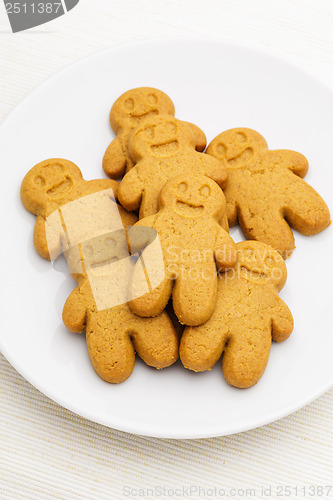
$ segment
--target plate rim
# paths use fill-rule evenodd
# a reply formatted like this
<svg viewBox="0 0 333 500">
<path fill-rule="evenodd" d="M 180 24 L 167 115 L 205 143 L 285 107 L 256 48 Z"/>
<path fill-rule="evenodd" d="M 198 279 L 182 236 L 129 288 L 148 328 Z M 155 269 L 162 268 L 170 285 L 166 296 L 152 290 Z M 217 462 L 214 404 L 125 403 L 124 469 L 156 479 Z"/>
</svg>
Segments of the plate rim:
<svg viewBox="0 0 333 500">
<path fill-rule="evenodd" d="M 113 423 L 107 422 L 102 418 L 97 417 L 88 411 L 82 410 L 70 405 L 59 397 L 55 399 L 47 388 L 39 381 L 22 369 L 11 354 L 7 352 L 0 335 L 0 351 L 10 364 L 24 379 L 49 399 L 75 414 L 90 421 L 106 427 L 141 436 L 168 439 L 195 439 L 210 438 L 231 435 L 261 427 L 276 421 L 293 413 L 317 399 L 333 387 L 333 379 L 318 391 L 313 390 L 311 394 L 296 404 L 291 404 L 273 416 L 265 416 L 247 425 L 237 426 L 228 426 L 223 430 L 217 430 L 216 426 L 210 427 L 204 433 L 201 427 L 197 432 L 194 427 L 175 432 L 174 430 L 165 431 L 165 425 L 161 431 L 151 431 L 140 423 L 140 430 L 133 419 L 128 421 L 125 425 L 117 420 Z M 16 113 L 24 102 L 55 78 L 78 66 L 105 54 L 112 54 L 136 46 L 151 46 L 155 44 L 170 45 L 177 43 L 186 44 L 200 43 L 208 46 L 218 44 L 235 48 L 268 57 L 279 62 L 303 75 L 306 79 L 310 79 L 331 95 L 333 102 L 333 90 L 331 86 L 303 67 L 286 56 L 254 44 L 246 44 L 228 39 L 214 37 L 210 38 L 195 37 L 173 38 L 166 39 L 156 38 L 129 42 L 120 44 L 94 52 L 66 65 L 46 78 L 31 90 L 9 111 L 0 124 L 0 134 L 10 120 L 14 118 Z"/>
</svg>

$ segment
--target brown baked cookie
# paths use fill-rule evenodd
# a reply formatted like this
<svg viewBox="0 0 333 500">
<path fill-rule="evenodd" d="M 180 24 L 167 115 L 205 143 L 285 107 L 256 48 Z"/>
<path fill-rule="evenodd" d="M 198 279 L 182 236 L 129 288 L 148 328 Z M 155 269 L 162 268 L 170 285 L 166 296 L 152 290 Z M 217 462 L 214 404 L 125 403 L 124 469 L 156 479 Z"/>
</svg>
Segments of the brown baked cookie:
<svg viewBox="0 0 333 500">
<path fill-rule="evenodd" d="M 164 264 L 163 278 L 157 286 L 152 286 L 149 293 L 141 295 L 142 287 L 145 277 L 141 267 L 137 264 L 134 271 L 130 306 L 135 313 L 141 316 L 156 316 L 163 310 L 172 294 L 174 312 L 181 324 L 198 325 L 207 321 L 214 311 L 217 293 L 217 269 L 232 267 L 236 261 L 235 244 L 229 235 L 217 222 L 222 219 L 225 208 L 225 199 L 222 191 L 216 183 L 204 175 L 186 173 L 173 178 L 162 189 L 159 199 L 159 212 L 140 220 L 129 232 L 130 245 L 134 252 L 143 247 L 145 242 L 136 237 L 137 227 L 154 228 L 157 232 L 162 251 L 161 259 L 147 247 L 142 251 L 142 258 L 149 275 L 153 275 L 152 269 L 158 274 Z"/>
<path fill-rule="evenodd" d="M 228 173 L 228 184 L 225 191 L 229 224 L 233 226 L 239 222 L 246 238 L 265 242 L 279 251 L 284 258 L 289 257 L 295 247 L 293 234 L 289 225 L 304 235 L 314 235 L 328 227 L 330 223 L 330 215 L 327 205 L 315 190 L 302 179 L 306 175 L 308 168 L 308 163 L 305 157 L 299 153 L 289 150 L 268 150 L 265 139 L 258 133 L 248 128 L 235 128 L 219 134 L 210 144 L 207 149 L 207 153 L 220 160 L 225 162 Z"/>
<path fill-rule="evenodd" d="M 140 124 L 143 119 L 161 114 L 165 114 L 174 116 L 175 110 L 174 105 L 170 98 L 163 92 L 157 89 L 148 87 L 142 87 L 130 90 L 121 95 L 112 106 L 110 114 L 110 123 L 113 130 L 117 133 L 117 137 L 111 142 L 106 151 L 103 160 L 103 169 L 108 176 L 114 179 L 122 177 L 124 173 L 130 170 L 135 164 L 128 150 L 128 141 L 132 130 L 136 128 Z M 206 137 L 202 130 L 194 124 L 184 122 L 190 127 L 194 136 L 195 145 L 198 151 L 204 151 L 206 144 Z"/>
<path fill-rule="evenodd" d="M 159 115 L 147 119 L 137 128 L 133 132 L 129 144 L 130 153 L 137 163 L 125 176 L 121 182 L 118 194 L 120 203 L 128 210 L 137 210 L 140 206 L 140 218 L 157 213 L 158 209 L 158 197 L 162 188 L 169 180 L 178 175 L 186 172 L 188 176 L 192 174 L 203 174 L 214 180 L 222 189 L 226 186 L 227 174 L 224 164 L 208 155 L 196 151 L 192 134 L 188 127 L 181 121 L 166 115 Z"/>
<path fill-rule="evenodd" d="M 287 272 L 284 261 L 278 252 L 263 242 L 245 241 L 236 244 L 238 259 L 236 267 L 219 276 L 217 301 L 214 313 L 206 323 L 197 327 L 186 327 L 182 337 L 180 347 L 180 356 L 184 366 L 189 369 L 198 372 L 208 370 L 216 363 L 224 352 L 222 362 L 224 376 L 229 384 L 241 388 L 247 388 L 257 383 L 264 372 L 268 361 L 272 339 L 279 342 L 288 338 L 293 329 L 293 319 L 289 309 L 278 295 L 286 282 Z"/>
<path fill-rule="evenodd" d="M 34 242 L 36 249 L 41 256 L 47 259 L 54 259 L 62 252 L 81 241 L 89 237 L 116 229 L 120 229 L 125 225 L 132 225 L 138 218 L 133 214 L 129 214 L 115 202 L 119 184 L 115 181 L 108 179 L 102 179 L 87 181 L 83 179 L 80 169 L 72 162 L 62 159 L 49 159 L 35 165 L 26 175 L 21 186 L 21 198 L 25 208 L 37 216 L 34 232 Z"/>
<path fill-rule="evenodd" d="M 128 251 L 125 230 L 117 230 L 79 244 L 79 253 L 70 251 L 67 256 L 70 272 L 79 284 L 67 299 L 63 311 L 63 320 L 66 327 L 73 332 L 81 332 L 85 330 L 88 353 L 94 369 L 102 379 L 110 383 L 119 383 L 127 379 L 133 371 L 135 360 L 135 350 L 147 365 L 160 369 L 169 366 L 178 359 L 178 337 L 172 322 L 165 311 L 155 318 L 142 318 L 135 315 L 130 309 L 127 302 L 128 285 L 132 275 L 133 262 Z"/>
</svg>

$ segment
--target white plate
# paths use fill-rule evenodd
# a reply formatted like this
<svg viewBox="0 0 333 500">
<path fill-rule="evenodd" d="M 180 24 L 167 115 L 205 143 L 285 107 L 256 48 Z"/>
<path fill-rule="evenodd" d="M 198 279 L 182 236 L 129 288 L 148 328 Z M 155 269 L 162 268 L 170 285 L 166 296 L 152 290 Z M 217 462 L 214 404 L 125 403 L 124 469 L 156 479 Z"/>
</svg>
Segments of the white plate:
<svg viewBox="0 0 333 500">
<path fill-rule="evenodd" d="M 185 438 L 207 437 L 238 432 L 270 422 L 290 413 L 316 398 L 333 384 L 332 285 L 333 228 L 309 239 L 296 234 L 296 251 L 287 262 L 289 278 L 281 296 L 291 308 L 295 321 L 295 331 L 287 342 L 273 345 L 267 369 L 259 383 L 251 389 L 239 390 L 228 386 L 223 378 L 219 361 L 211 372 L 195 374 L 182 368 L 180 364 L 158 372 L 138 361 L 130 379 L 121 385 L 110 385 L 100 380 L 91 367 L 86 350 L 84 336 L 67 332 L 61 321 L 62 306 L 74 285 L 61 260 L 53 267 L 37 255 L 31 242 L 35 218 L 24 209 L 19 198 L 20 183 L 24 175 L 36 162 L 51 157 L 64 157 L 78 164 L 87 180 L 103 176 L 101 165 L 102 156 L 113 135 L 108 123 L 109 109 L 116 98 L 127 89 L 138 86 L 152 86 L 162 89 L 175 101 L 177 117 L 196 123 L 206 132 L 209 141 L 223 130 L 238 126 L 250 127 L 262 132 L 271 148 L 288 148 L 303 152 L 311 162 L 307 179 L 332 206 L 333 192 L 332 142 L 333 138 L 333 94 L 317 80 L 286 62 L 261 51 L 214 41 L 164 41 L 133 44 L 100 53 L 76 63 L 45 82 L 20 103 L 0 127 L 0 163 L 2 170 L 1 194 L 3 234 L 2 257 L 2 300 L 3 304 L 0 350 L 18 371 L 43 393 L 70 410 L 89 419 L 117 429 L 150 436 Z M 242 237 L 237 229 L 231 233 L 238 241 Z"/>
</svg>

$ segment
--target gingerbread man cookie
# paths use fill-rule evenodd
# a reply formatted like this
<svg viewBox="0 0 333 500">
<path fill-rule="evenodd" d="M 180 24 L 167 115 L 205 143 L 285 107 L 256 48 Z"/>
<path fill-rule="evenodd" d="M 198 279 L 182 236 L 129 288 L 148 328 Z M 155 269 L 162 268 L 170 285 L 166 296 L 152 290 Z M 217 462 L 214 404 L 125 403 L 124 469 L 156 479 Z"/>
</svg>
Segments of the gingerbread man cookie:
<svg viewBox="0 0 333 500">
<path fill-rule="evenodd" d="M 67 299 L 63 311 L 63 320 L 66 327 L 73 332 L 82 332 L 86 329 L 86 338 L 88 353 L 94 369 L 102 379 L 110 383 L 121 383 L 130 376 L 134 368 L 136 352 L 147 365 L 160 369 L 169 366 L 178 359 L 178 336 L 166 311 L 154 318 L 144 318 L 136 316 L 130 309 L 127 303 L 128 286 L 134 264 L 128 251 L 125 230 L 117 230 L 91 239 L 79 244 L 80 253 L 68 251 L 68 262 L 71 273 L 79 284 Z"/>
<path fill-rule="evenodd" d="M 94 235 L 93 227 L 95 229 L 95 235 L 115 229 L 120 229 L 125 225 L 132 225 L 137 219 L 134 214 L 129 214 L 115 202 L 119 184 L 115 181 L 108 179 L 85 181 L 78 167 L 72 162 L 62 159 L 49 159 L 37 164 L 26 175 L 21 186 L 21 198 L 25 208 L 37 216 L 34 232 L 34 242 L 36 249 L 41 256 L 47 259 L 54 259 L 62 252 L 67 250 L 78 242 Z"/>
<path fill-rule="evenodd" d="M 228 172 L 228 184 L 225 191 L 229 224 L 234 225 L 239 222 L 246 238 L 265 242 L 279 251 L 284 258 L 289 257 L 295 247 L 293 234 L 289 225 L 304 235 L 314 235 L 328 227 L 330 223 L 330 214 L 327 206 L 318 193 L 302 179 L 306 175 L 308 168 L 308 162 L 304 156 L 291 150 L 268 150 L 265 139 L 258 133 L 248 128 L 235 128 L 219 134 L 210 144 L 207 149 L 207 153 L 220 160 L 225 162 Z"/>
<path fill-rule="evenodd" d="M 288 338 L 293 329 L 293 319 L 289 309 L 278 295 L 286 282 L 287 272 L 284 261 L 278 252 L 263 242 L 245 241 L 236 244 L 238 259 L 236 267 L 219 276 L 218 285 L 218 296 L 215 311 L 206 323 L 197 327 L 187 327 L 184 331 L 180 346 L 180 356 L 184 366 L 189 369 L 198 372 L 208 370 L 216 363 L 224 352 L 222 362 L 224 376 L 229 384 L 241 388 L 247 388 L 257 383 L 264 372 L 268 361 L 272 340 L 280 342 Z"/>
<path fill-rule="evenodd" d="M 103 167 L 106 174 L 111 178 L 116 179 L 121 177 L 135 165 L 128 150 L 128 141 L 132 130 L 136 128 L 140 124 L 143 119 L 161 114 L 167 114 L 174 117 L 175 110 L 174 105 L 170 98 L 163 92 L 157 89 L 148 87 L 143 87 L 130 90 L 121 95 L 115 102 L 111 109 L 110 116 L 110 123 L 113 130 L 119 135 L 111 142 L 106 151 L 103 160 Z M 206 138 L 204 133 L 195 125 L 184 121 L 189 126 L 193 135 L 197 151 L 204 151 L 206 144 Z"/>
<path fill-rule="evenodd" d="M 229 235 L 218 223 L 225 211 L 225 199 L 222 191 L 216 183 L 204 175 L 186 173 L 173 178 L 162 189 L 159 199 L 159 212 L 140 220 L 129 232 L 129 239 L 132 250 L 136 251 L 140 247 L 144 246 L 144 242 L 136 240 L 136 227 L 154 228 L 157 232 L 164 257 L 159 260 L 145 248 L 141 254 L 146 268 L 153 268 L 152 262 L 156 259 L 156 274 L 160 271 L 159 267 L 164 265 L 164 278 L 158 286 L 152 288 L 151 292 L 139 297 L 139 293 L 142 288 L 139 276 L 140 271 L 144 281 L 145 276 L 140 267 L 135 266 L 132 290 L 132 296 L 136 297 L 130 303 L 133 312 L 141 316 L 156 316 L 163 310 L 172 294 L 174 312 L 182 324 L 199 325 L 207 321 L 214 311 L 217 293 L 217 269 L 232 267 L 236 261 L 235 244 Z"/>
<path fill-rule="evenodd" d="M 118 194 L 119 200 L 123 207 L 129 210 L 137 210 L 140 206 L 140 218 L 157 213 L 158 209 L 158 197 L 162 188 L 169 180 L 178 175 L 185 172 L 189 175 L 193 174 L 203 174 L 214 180 L 221 187 L 225 187 L 227 180 L 227 173 L 224 164 L 210 156 L 196 151 L 193 136 L 187 126 L 182 122 L 172 117 L 161 115 L 145 120 L 132 134 L 129 145 L 132 156 L 138 162 L 125 176 L 121 182 Z"/>
</svg>

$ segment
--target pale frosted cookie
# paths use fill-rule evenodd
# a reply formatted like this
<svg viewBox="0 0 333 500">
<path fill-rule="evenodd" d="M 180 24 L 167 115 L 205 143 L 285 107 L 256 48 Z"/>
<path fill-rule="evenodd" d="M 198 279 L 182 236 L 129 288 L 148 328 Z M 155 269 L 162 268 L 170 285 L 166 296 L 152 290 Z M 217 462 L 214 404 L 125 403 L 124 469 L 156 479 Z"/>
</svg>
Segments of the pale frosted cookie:
<svg viewBox="0 0 333 500">
<path fill-rule="evenodd" d="M 155 269 L 157 274 L 164 265 L 164 278 L 158 286 L 151 286 L 151 292 L 139 297 L 141 288 L 140 273 L 144 284 L 145 278 L 139 263 L 135 266 L 132 290 L 133 298 L 129 305 L 135 313 L 141 316 L 156 316 L 163 310 L 172 294 L 174 312 L 182 324 L 199 325 L 208 320 L 215 308 L 217 292 L 217 269 L 232 267 L 236 261 L 235 244 L 229 235 L 217 222 L 223 218 L 225 210 L 225 199 L 222 191 L 216 183 L 204 175 L 194 174 L 181 174 L 168 182 L 160 193 L 158 213 L 140 220 L 128 233 L 132 251 L 143 248 L 145 242 L 136 237 L 136 231 L 138 227 L 154 228 L 157 232 L 163 255 L 159 258 L 150 251 L 151 246 L 143 250 L 142 257 L 146 270 Z"/>
<path fill-rule="evenodd" d="M 314 235 L 328 227 L 330 223 L 330 216 L 328 208 L 324 201 L 316 191 L 302 179 L 308 171 L 308 163 L 305 157 L 299 153 L 289 150 L 268 150 L 265 139 L 258 133 L 253 130 L 245 128 L 235 128 L 219 134 L 210 144 L 207 149 L 207 153 L 224 162 L 228 172 L 228 184 L 225 190 L 228 220 L 232 226 L 239 222 L 246 238 L 265 242 L 279 251 L 284 258 L 289 257 L 295 247 L 293 234 L 290 226 L 305 235 Z"/>
<path fill-rule="evenodd" d="M 193 136 L 187 125 L 175 118 L 164 115 L 150 117 L 143 121 L 141 125 L 133 131 L 129 144 L 130 153 L 137 163 L 125 176 L 121 182 L 118 194 L 119 200 L 123 207 L 129 210 L 136 210 L 140 207 L 140 218 L 157 213 L 158 209 L 158 199 L 160 191 L 169 180 L 180 174 L 203 174 L 215 181 L 220 187 L 225 188 L 227 181 L 227 173 L 223 163 L 205 154 L 196 151 Z"/>
<path fill-rule="evenodd" d="M 126 231 L 120 230 L 87 241 L 79 245 L 79 254 L 69 251 L 67 257 L 70 270 L 78 285 L 67 299 L 63 311 L 63 320 L 66 327 L 73 332 L 86 332 L 87 349 L 92 364 L 99 377 L 110 383 L 120 383 L 127 379 L 133 371 L 136 352 L 146 364 L 158 369 L 164 368 L 174 363 L 178 357 L 178 337 L 172 322 L 165 311 L 153 318 L 144 318 L 136 316 L 127 305 L 128 287 L 134 265 L 127 248 Z"/>
<path fill-rule="evenodd" d="M 128 150 L 128 141 L 132 130 L 136 128 L 140 124 L 143 119 L 161 114 L 166 114 L 174 117 L 175 109 L 172 100 L 163 92 L 157 89 L 148 87 L 140 87 L 128 91 L 121 95 L 115 102 L 110 111 L 110 123 L 113 130 L 117 133 L 117 137 L 111 142 L 106 151 L 103 160 L 103 167 L 106 174 L 110 177 L 114 179 L 122 177 L 124 173 L 130 170 L 135 163 Z M 192 131 L 197 151 L 204 151 L 206 144 L 206 137 L 202 130 L 194 124 L 186 122 Z"/>
<path fill-rule="evenodd" d="M 26 174 L 21 186 L 21 198 L 25 208 L 37 216 L 34 232 L 34 242 L 36 249 L 41 256 L 48 259 L 54 259 L 61 253 L 85 239 L 133 224 L 137 219 L 135 215 L 128 213 L 116 203 L 116 198 L 119 184 L 115 181 L 108 179 L 102 179 L 87 181 L 83 179 L 80 169 L 71 161 L 59 159 L 49 159 L 39 163 Z"/>
<path fill-rule="evenodd" d="M 270 246 L 260 242 L 246 241 L 236 244 L 238 259 L 236 267 L 219 276 L 216 308 L 210 319 L 203 325 L 196 327 L 187 327 L 184 331 L 180 346 L 180 356 L 184 366 L 189 369 L 198 372 L 209 370 L 220 358 L 223 352 L 222 364 L 224 376 L 229 384 L 241 388 L 246 388 L 256 384 L 264 372 L 268 361 L 272 340 L 280 342 L 288 338 L 293 329 L 293 319 L 289 309 L 278 294 L 286 282 L 287 272 L 285 264 L 279 253 Z"/>
</svg>

